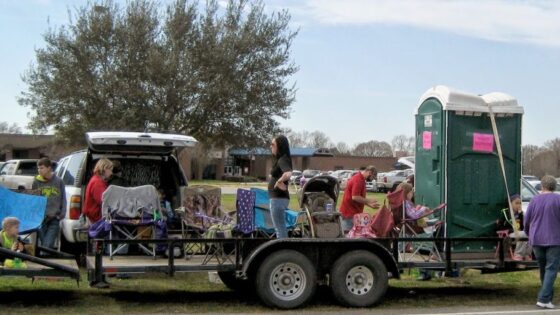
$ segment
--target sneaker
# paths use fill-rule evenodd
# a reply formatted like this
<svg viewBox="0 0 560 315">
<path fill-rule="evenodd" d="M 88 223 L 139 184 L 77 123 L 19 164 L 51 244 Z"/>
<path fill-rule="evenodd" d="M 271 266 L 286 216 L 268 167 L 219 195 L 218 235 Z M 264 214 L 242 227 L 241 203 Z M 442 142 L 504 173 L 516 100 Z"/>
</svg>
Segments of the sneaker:
<svg viewBox="0 0 560 315">
<path fill-rule="evenodd" d="M 555 305 L 550 302 L 546 303 L 541 302 L 537 302 L 536 305 L 537 307 L 549 309 L 554 309 L 555 307 Z"/>
</svg>

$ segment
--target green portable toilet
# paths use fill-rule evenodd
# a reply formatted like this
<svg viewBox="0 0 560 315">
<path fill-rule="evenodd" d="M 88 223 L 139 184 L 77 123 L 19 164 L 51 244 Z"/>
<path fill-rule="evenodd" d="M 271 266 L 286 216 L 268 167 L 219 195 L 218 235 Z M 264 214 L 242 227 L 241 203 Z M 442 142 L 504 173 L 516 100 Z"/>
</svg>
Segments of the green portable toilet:
<svg viewBox="0 0 560 315">
<path fill-rule="evenodd" d="M 443 203 L 447 204 L 443 219 L 445 223 L 445 236 L 450 237 L 477 237 L 484 236 L 495 237 L 495 223 L 501 209 L 508 206 L 506 189 L 502 173 L 490 117 L 490 109 L 494 114 L 501 145 L 509 193 L 520 193 L 521 165 L 521 130 L 523 109 L 512 96 L 501 93 L 491 93 L 480 96 L 459 91 L 443 86 L 436 86 L 423 93 L 415 114 L 416 134 L 415 157 L 415 201 L 433 208 Z M 471 252 L 494 251 L 496 242 L 465 242 L 452 244 L 453 252 Z"/>
</svg>

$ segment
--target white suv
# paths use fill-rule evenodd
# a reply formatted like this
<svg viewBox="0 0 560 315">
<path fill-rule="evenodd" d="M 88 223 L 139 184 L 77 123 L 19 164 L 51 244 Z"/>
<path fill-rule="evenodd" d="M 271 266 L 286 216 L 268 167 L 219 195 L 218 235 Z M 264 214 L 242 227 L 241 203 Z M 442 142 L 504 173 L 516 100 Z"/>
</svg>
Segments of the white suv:
<svg viewBox="0 0 560 315">
<path fill-rule="evenodd" d="M 101 158 L 107 158 L 111 160 L 117 160 L 121 163 L 123 172 L 122 177 L 129 182 L 129 186 L 137 186 L 149 184 L 164 189 L 173 207 L 178 207 L 181 202 L 181 190 L 187 186 L 187 180 L 176 158 L 176 148 L 181 147 L 194 146 L 197 142 L 193 137 L 181 135 L 150 133 L 120 132 L 91 132 L 86 134 L 88 148 L 84 150 L 75 152 L 61 159 L 54 173 L 62 179 L 66 186 L 67 210 L 65 218 L 61 221 L 62 245 L 64 247 L 65 242 L 73 243 L 86 241 L 86 234 L 79 232 L 84 223 L 80 218 L 82 211 L 84 193 L 96 162 Z"/>
</svg>

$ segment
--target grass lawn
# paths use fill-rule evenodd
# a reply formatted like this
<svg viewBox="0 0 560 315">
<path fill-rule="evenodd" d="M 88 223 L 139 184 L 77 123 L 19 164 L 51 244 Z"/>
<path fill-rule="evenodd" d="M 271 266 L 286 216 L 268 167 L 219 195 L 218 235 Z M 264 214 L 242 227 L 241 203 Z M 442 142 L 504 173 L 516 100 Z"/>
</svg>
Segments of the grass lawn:
<svg viewBox="0 0 560 315">
<path fill-rule="evenodd" d="M 271 310 L 261 305 L 253 292 L 232 292 L 220 284 L 209 283 L 207 274 L 202 273 L 181 274 L 174 278 L 152 275 L 122 280 L 111 278 L 111 288 L 102 290 L 89 288 L 84 281 L 78 286 L 72 281 L 60 281 L 38 280 L 32 284 L 29 279 L 19 278 L 3 278 L 0 282 L 0 309 L 2 314 L 28 314 L 33 313 L 62 315 L 66 314 L 183 313 L 225 312 L 238 313 L 257 313 Z M 403 279 L 390 281 L 390 287 L 384 300 L 375 310 L 406 308 L 413 309 L 435 307 L 499 305 L 509 306 L 534 304 L 539 286 L 538 271 L 531 271 L 489 275 L 482 275 L 477 271 L 464 271 L 461 278 L 445 278 L 424 282 L 417 281 L 410 275 L 406 273 L 402 275 Z M 337 311 L 344 312 L 344 308 L 337 305 L 327 287 L 319 287 L 315 298 L 305 309 L 311 311 Z M 86 280 L 86 275 L 83 271 L 82 279 Z"/>
</svg>

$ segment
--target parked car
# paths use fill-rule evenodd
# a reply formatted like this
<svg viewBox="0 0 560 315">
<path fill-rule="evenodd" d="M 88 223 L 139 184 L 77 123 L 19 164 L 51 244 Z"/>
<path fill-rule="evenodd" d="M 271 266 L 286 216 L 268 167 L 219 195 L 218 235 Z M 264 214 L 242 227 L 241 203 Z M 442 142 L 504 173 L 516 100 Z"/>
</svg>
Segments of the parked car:
<svg viewBox="0 0 560 315">
<path fill-rule="evenodd" d="M 336 178 L 337 178 L 338 182 L 341 183 L 342 179 L 346 177 L 347 174 L 350 174 L 356 171 L 350 170 L 336 170 L 331 173 L 331 177 L 332 176 Z"/>
<path fill-rule="evenodd" d="M 300 176 L 299 180 L 297 180 L 296 184 L 303 186 L 308 179 L 320 174 L 321 174 L 321 171 L 319 170 L 309 170 L 309 169 L 303 171 L 302 176 Z"/>
<path fill-rule="evenodd" d="M 0 185 L 12 190 L 21 189 L 31 189 L 33 184 L 34 178 L 38 173 L 37 168 L 37 159 L 21 159 L 19 160 L 9 160 L 1 167 L 0 172 Z"/>
<path fill-rule="evenodd" d="M 371 192 L 377 192 L 378 190 L 376 180 L 371 180 L 373 181 L 366 181 L 366 191 Z"/>
<path fill-rule="evenodd" d="M 540 193 L 542 190 L 542 186 L 540 182 L 539 180 L 539 182 L 535 184 L 531 182 L 529 182 L 535 189 L 537 191 Z M 559 194 L 560 194 L 560 185 L 559 183 L 556 187 L 556 191 L 555 189 L 554 193 Z"/>
<path fill-rule="evenodd" d="M 522 208 L 522 209 L 524 213 L 527 209 L 529 203 L 532 199 L 535 196 L 539 194 L 539 193 L 528 181 L 523 178 L 521 180 L 521 188 Z"/>
<path fill-rule="evenodd" d="M 101 158 L 106 157 L 112 160 L 118 160 L 122 167 L 122 177 L 132 186 L 137 186 L 150 184 L 165 190 L 165 194 L 170 199 L 172 208 L 178 208 L 181 203 L 181 192 L 187 185 L 187 179 L 175 156 L 175 149 L 179 147 L 192 146 L 197 142 L 193 137 L 181 135 L 150 133 L 122 132 L 91 132 L 86 134 L 87 149 L 75 152 L 61 159 L 55 172 L 63 181 L 66 186 L 67 210 L 66 216 L 61 222 L 62 242 L 75 243 L 85 241 L 85 233 L 80 233 L 80 228 L 84 226 L 84 221 L 79 219 L 82 213 L 83 194 L 91 176 L 96 162 Z"/>
<path fill-rule="evenodd" d="M 528 182 L 528 183 L 534 187 L 539 191 L 540 191 L 540 186 L 538 189 L 537 186 L 540 185 L 540 179 L 537 177 L 533 175 L 522 175 L 522 178 Z"/>
<path fill-rule="evenodd" d="M 377 186 L 380 191 L 385 191 L 385 192 L 394 190 L 400 183 L 404 182 L 409 175 L 414 174 L 414 169 L 407 169 L 405 170 L 396 170 L 385 173 L 379 173 L 377 177 Z"/>
<path fill-rule="evenodd" d="M 414 169 L 415 163 L 415 157 L 413 156 L 405 156 L 407 157 L 403 157 L 399 158 L 396 164 L 395 168 L 398 169 L 405 169 L 409 168 Z"/>
<path fill-rule="evenodd" d="M 359 171 L 353 171 L 350 173 L 346 173 L 341 177 L 340 182 L 340 189 L 343 190 L 346 188 L 347 183 L 350 178 L 358 172 Z"/>
<path fill-rule="evenodd" d="M 352 171 L 349 173 L 345 173 L 341 179 L 340 182 L 340 189 L 343 190 L 346 188 L 348 180 L 353 176 L 360 171 Z M 375 179 L 371 181 L 366 181 L 366 191 L 371 192 L 377 192 L 378 188 L 376 180 Z"/>
<path fill-rule="evenodd" d="M 294 181 L 302 175 L 302 172 L 298 170 L 292 170 L 292 174 L 290 178 L 290 182 L 296 182 Z"/>
</svg>

